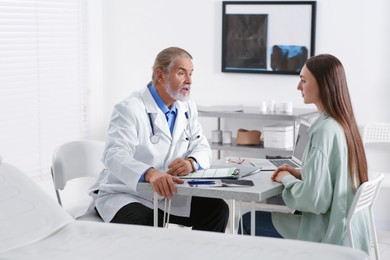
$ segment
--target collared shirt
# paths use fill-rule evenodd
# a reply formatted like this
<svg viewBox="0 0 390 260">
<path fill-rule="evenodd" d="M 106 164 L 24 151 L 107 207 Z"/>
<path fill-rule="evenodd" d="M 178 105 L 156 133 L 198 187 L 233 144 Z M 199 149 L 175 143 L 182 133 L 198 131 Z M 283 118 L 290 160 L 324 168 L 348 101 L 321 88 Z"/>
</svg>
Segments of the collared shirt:
<svg viewBox="0 0 390 260">
<path fill-rule="evenodd" d="M 149 88 L 149 90 L 154 99 L 158 106 L 162 111 L 165 115 L 168 123 L 171 134 L 172 134 L 177 114 L 177 110 L 175 102 L 170 109 L 167 107 L 158 94 L 153 83 L 150 83 Z M 197 158 L 191 157 L 195 162 L 197 166 L 198 169 L 202 169 L 196 159 Z"/>
<path fill-rule="evenodd" d="M 154 99 L 158 106 L 165 115 L 165 116 L 167 120 L 168 124 L 171 134 L 172 134 L 176 118 L 177 114 L 177 108 L 175 102 L 170 109 L 169 109 L 160 97 L 157 92 L 153 83 L 152 82 L 149 86 L 149 90 Z"/>
<path fill-rule="evenodd" d="M 342 245 L 348 245 L 348 239 L 345 224 L 354 196 L 348 165 L 348 149 L 343 128 L 332 118 L 324 114 L 315 121 L 309 129 L 310 141 L 304 152 L 301 171 L 301 179 L 297 179 L 291 175 L 285 176 L 282 180 L 284 187 L 282 195 L 284 201 L 289 208 L 301 211 L 301 215 L 272 212 L 272 218 L 273 224 L 279 233 L 285 238 L 328 243 Z M 368 210 L 362 210 L 353 220 L 353 239 L 356 247 L 369 253 L 371 233 L 368 223 Z"/>
</svg>

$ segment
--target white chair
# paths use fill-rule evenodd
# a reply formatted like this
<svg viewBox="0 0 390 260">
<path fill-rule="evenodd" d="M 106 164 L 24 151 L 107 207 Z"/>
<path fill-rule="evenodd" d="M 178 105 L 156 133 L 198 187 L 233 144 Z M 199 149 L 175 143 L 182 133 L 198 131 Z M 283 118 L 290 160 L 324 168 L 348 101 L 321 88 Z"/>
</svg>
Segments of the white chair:
<svg viewBox="0 0 390 260">
<path fill-rule="evenodd" d="M 364 144 L 371 143 L 390 143 L 390 123 L 372 123 L 365 125 L 363 132 L 363 142 Z"/>
<path fill-rule="evenodd" d="M 91 199 L 88 195 L 88 189 L 97 178 L 104 166 L 101 160 L 105 144 L 103 141 L 89 140 L 80 140 L 66 143 L 62 145 L 53 153 L 52 164 L 52 174 L 54 186 L 58 201 L 58 203 L 62 206 L 75 218 L 81 220 L 91 220 L 102 221 L 95 211 L 91 209 L 87 212 Z M 68 200 L 68 204 L 62 205 L 64 204 L 61 198 L 60 191 L 65 189 L 66 185 L 71 186 L 73 192 L 71 193 L 73 198 L 77 196 L 77 200 L 71 199 Z M 68 185 L 73 180 L 72 185 Z"/>
<path fill-rule="evenodd" d="M 366 152 L 368 162 L 370 177 L 378 175 L 380 173 L 384 173 L 385 177 L 381 186 L 385 188 L 390 188 L 390 173 L 387 169 L 390 167 L 390 163 L 388 157 L 390 150 L 390 123 L 385 123 L 379 122 L 377 123 L 369 123 L 364 126 L 362 136 L 363 142 Z"/>
<path fill-rule="evenodd" d="M 354 244 L 352 236 L 352 222 L 355 215 L 357 213 L 361 210 L 367 208 L 369 209 L 369 224 L 371 229 L 373 233 L 373 240 L 376 258 L 378 260 L 380 259 L 379 252 L 378 243 L 374 218 L 373 207 L 379 191 L 381 182 L 384 178 L 384 174 L 380 174 L 379 176 L 372 180 L 366 182 L 361 185 L 358 189 L 356 193 L 349 212 L 347 219 L 347 232 L 349 240 L 351 247 L 354 247 Z"/>
</svg>

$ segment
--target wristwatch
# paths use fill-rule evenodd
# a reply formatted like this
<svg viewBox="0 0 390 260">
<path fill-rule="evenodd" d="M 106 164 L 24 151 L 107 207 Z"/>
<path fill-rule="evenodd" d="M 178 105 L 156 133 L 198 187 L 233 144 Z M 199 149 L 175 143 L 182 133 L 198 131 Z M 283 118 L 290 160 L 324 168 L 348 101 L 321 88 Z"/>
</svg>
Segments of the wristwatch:
<svg viewBox="0 0 390 260">
<path fill-rule="evenodd" d="M 199 168 L 198 163 L 192 158 L 186 158 L 186 160 L 190 162 L 192 166 L 193 170 L 193 172 L 197 171 Z"/>
</svg>

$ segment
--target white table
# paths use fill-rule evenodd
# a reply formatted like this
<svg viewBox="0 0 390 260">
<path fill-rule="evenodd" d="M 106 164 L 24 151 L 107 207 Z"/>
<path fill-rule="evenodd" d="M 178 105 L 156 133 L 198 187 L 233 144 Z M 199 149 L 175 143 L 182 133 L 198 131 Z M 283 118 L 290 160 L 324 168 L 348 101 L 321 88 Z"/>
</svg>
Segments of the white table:
<svg viewBox="0 0 390 260">
<path fill-rule="evenodd" d="M 251 203 L 251 228 L 251 235 L 255 236 L 255 203 L 266 200 L 266 199 L 281 193 L 283 189 L 283 185 L 273 181 L 271 179 L 272 172 L 268 171 L 260 171 L 260 172 L 242 179 L 251 179 L 255 185 L 251 187 L 235 187 L 237 188 L 229 187 L 191 187 L 186 183 L 176 185 L 178 195 L 196 196 L 203 197 L 218 198 L 236 201 L 245 201 Z M 158 227 L 158 197 L 157 193 L 154 193 L 154 226 Z M 152 186 L 148 183 L 139 183 L 137 189 L 140 191 L 153 191 Z M 234 214 L 230 214 L 230 216 L 234 218 Z M 231 223 L 233 222 L 231 217 Z"/>
</svg>

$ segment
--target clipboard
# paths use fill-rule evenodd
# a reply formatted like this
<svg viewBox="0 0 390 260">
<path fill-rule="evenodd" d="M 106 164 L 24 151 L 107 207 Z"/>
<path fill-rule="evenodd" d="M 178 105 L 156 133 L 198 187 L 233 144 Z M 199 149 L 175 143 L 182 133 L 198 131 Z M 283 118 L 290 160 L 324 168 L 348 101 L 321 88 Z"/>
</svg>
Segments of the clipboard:
<svg viewBox="0 0 390 260">
<path fill-rule="evenodd" d="M 228 167 L 224 168 L 215 168 L 198 170 L 198 171 L 191 173 L 185 176 L 180 176 L 180 178 L 185 179 L 235 179 L 239 178 L 239 174 L 240 170 L 235 167 Z"/>
<path fill-rule="evenodd" d="M 245 180 L 229 179 L 225 179 L 223 180 L 222 181 L 222 187 L 250 187 L 254 186 L 254 184 L 252 180 Z"/>
</svg>

